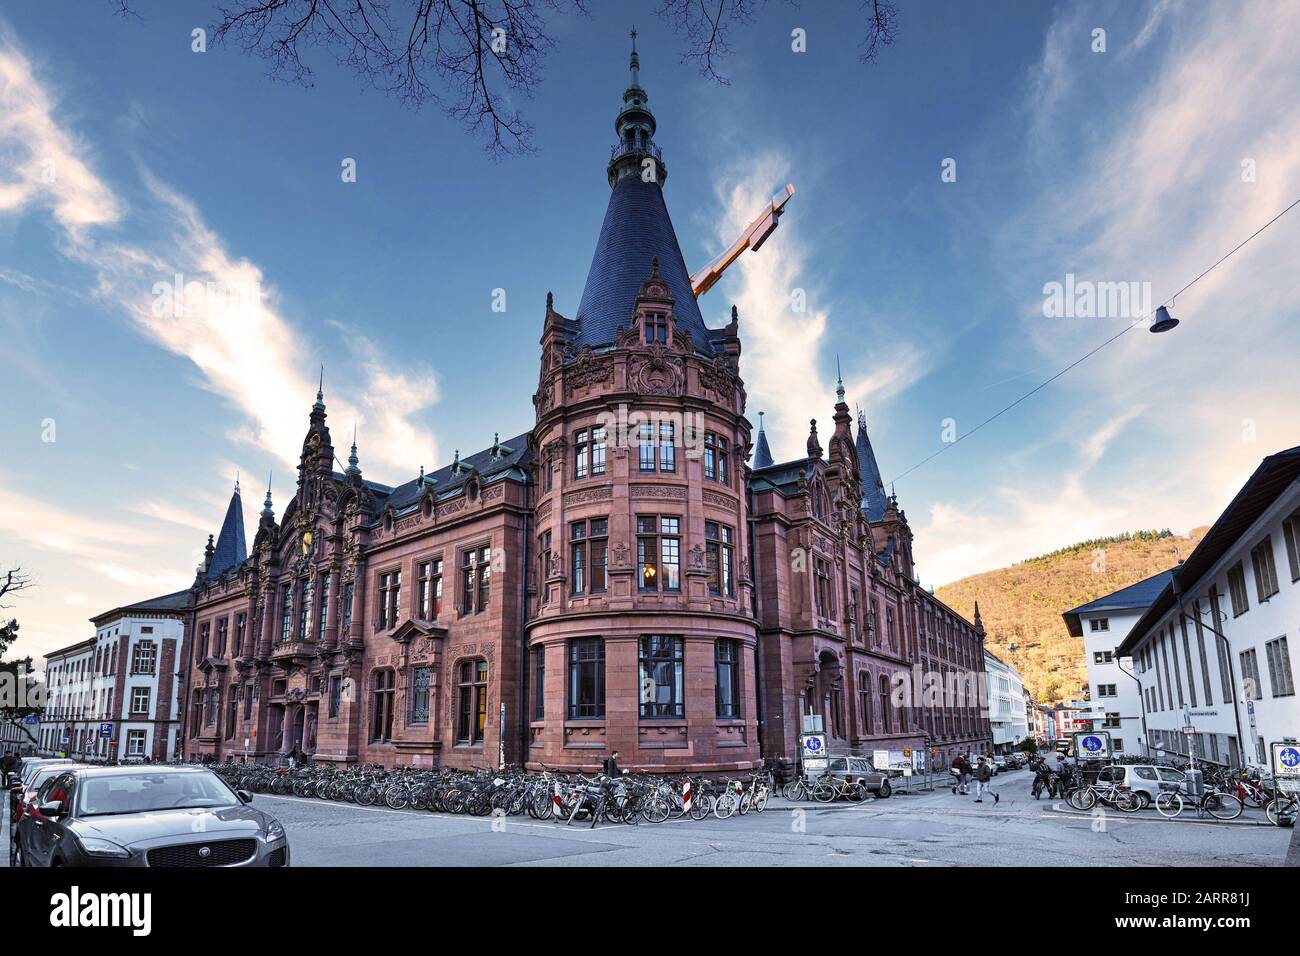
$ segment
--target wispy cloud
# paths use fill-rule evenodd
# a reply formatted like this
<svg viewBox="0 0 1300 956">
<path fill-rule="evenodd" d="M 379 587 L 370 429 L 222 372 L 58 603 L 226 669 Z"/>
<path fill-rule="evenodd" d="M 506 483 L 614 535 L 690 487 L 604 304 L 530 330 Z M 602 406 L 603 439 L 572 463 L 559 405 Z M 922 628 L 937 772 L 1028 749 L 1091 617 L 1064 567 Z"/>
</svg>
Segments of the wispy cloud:
<svg viewBox="0 0 1300 956">
<path fill-rule="evenodd" d="M 743 342 L 742 369 L 753 409 L 759 410 L 765 402 L 776 402 L 765 422 L 777 458 L 802 454 L 810 419 L 819 419 L 825 429 L 834 400 L 835 351 L 828 349 L 829 308 L 819 301 L 809 245 L 795 216 L 785 220 L 757 253 L 745 253 L 730 267 L 726 282 L 710 295 L 729 293 L 738 308 Z M 888 399 L 913 383 L 920 373 L 924 358 L 916 344 L 891 338 L 883 327 L 877 343 L 868 348 L 850 348 L 846 340 L 838 344 L 849 401 L 869 406 Z M 728 246 L 789 178 L 791 165 L 787 157 L 768 152 L 723 170 L 713 184 L 722 213 L 716 236 L 720 248 Z"/>
<path fill-rule="evenodd" d="M 0 186 L 0 214 L 12 214 L 47 207 L 63 232 L 62 252 L 95 270 L 95 296 L 125 313 L 145 336 L 171 353 L 189 360 L 201 372 L 200 384 L 241 415 L 242 424 L 230 432 L 233 440 L 247 442 L 287 464 L 295 463 L 305 429 L 305 415 L 317 385 L 311 370 L 321 350 L 286 317 L 277 293 L 258 264 L 232 254 L 189 199 L 142 168 L 147 202 L 126 218 L 125 205 L 93 171 L 88 148 L 57 122 L 55 103 L 11 37 L 0 37 L 0 150 L 15 157 L 16 179 Z M 438 464 L 437 445 L 431 431 L 413 418 L 438 399 L 433 372 L 422 366 L 405 367 L 370 341 L 355 337 L 347 345 L 363 349 L 363 379 L 329 391 L 328 405 L 334 427 L 358 424 L 365 439 L 363 462 L 383 476 L 405 479 L 423 462 Z M 120 232 L 137 232 L 150 238 L 122 239 Z M 112 224 L 120 227 L 106 236 L 95 229 Z"/>
</svg>

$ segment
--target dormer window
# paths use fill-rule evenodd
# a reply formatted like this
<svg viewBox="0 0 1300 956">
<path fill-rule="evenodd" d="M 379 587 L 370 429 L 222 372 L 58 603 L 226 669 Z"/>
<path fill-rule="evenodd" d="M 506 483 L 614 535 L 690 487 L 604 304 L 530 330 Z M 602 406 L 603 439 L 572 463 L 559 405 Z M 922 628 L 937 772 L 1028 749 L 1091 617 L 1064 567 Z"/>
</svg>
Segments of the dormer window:
<svg viewBox="0 0 1300 956">
<path fill-rule="evenodd" d="M 643 324 L 646 344 L 667 344 L 668 338 L 668 321 L 667 316 L 659 313 L 647 313 L 643 319 Z"/>
</svg>

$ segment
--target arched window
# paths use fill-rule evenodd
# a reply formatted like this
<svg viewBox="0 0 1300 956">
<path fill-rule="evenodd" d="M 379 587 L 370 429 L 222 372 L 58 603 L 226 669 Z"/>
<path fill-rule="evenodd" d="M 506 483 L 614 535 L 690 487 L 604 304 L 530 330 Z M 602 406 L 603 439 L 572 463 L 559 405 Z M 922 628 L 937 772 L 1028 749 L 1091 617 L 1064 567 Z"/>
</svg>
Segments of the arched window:
<svg viewBox="0 0 1300 956">
<path fill-rule="evenodd" d="M 892 732 L 890 692 L 888 676 L 882 674 L 879 678 L 879 685 L 882 732 L 888 733 Z"/>
<path fill-rule="evenodd" d="M 487 715 L 488 677 L 488 666 L 485 660 L 471 660 L 460 663 L 458 674 L 458 705 L 457 744 L 482 744 Z"/>
</svg>

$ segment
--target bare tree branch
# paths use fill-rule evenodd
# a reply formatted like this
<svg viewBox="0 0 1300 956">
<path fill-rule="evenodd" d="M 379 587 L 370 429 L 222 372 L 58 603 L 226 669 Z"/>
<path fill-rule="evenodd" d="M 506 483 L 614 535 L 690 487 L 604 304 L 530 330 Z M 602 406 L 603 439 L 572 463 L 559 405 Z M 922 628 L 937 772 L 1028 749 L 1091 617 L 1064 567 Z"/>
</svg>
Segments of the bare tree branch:
<svg viewBox="0 0 1300 956">
<path fill-rule="evenodd" d="M 862 7 L 868 11 L 867 20 L 867 36 L 864 43 L 865 49 L 859 58 L 865 63 L 875 62 L 880 48 L 893 45 L 896 39 L 897 21 L 897 10 L 890 0 L 863 0 Z"/>
<path fill-rule="evenodd" d="M 13 606 L 2 602 L 7 595 L 15 594 L 33 586 L 31 576 L 22 570 L 21 566 L 15 566 L 0 576 L 0 610 Z"/>
</svg>

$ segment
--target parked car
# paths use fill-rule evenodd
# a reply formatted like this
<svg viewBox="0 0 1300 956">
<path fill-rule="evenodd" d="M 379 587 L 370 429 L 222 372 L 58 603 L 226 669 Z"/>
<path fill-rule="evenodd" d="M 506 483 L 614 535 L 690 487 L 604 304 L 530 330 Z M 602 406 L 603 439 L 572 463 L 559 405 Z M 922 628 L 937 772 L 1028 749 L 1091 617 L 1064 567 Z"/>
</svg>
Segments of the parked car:
<svg viewBox="0 0 1300 956">
<path fill-rule="evenodd" d="M 11 866 L 12 864 L 12 848 L 18 822 L 25 812 L 28 805 L 35 797 L 40 788 L 46 781 L 73 766 L 79 766 L 75 764 L 70 765 L 60 761 L 35 768 L 31 776 L 24 782 L 16 786 L 18 791 L 9 819 L 9 834 L 11 850 Z"/>
<path fill-rule="evenodd" d="M 829 756 L 825 774 L 841 777 L 858 784 L 881 799 L 888 798 L 892 792 L 888 772 L 876 770 L 869 758 L 853 756 Z"/>
<path fill-rule="evenodd" d="M 16 774 L 10 774 L 5 784 L 9 794 L 9 808 L 11 816 L 15 813 L 18 799 L 24 791 L 26 782 L 30 780 L 42 767 L 54 765 L 71 765 L 75 762 L 69 758 L 25 758 Z"/>
<path fill-rule="evenodd" d="M 1101 769 L 1097 776 L 1097 783 L 1102 784 L 1110 783 L 1119 786 L 1125 786 L 1137 793 L 1139 800 L 1139 808 L 1145 808 L 1151 805 L 1161 790 L 1173 789 L 1185 782 L 1185 775 L 1175 768 L 1148 764 L 1134 764 L 1130 765 L 1112 765 Z"/>
<path fill-rule="evenodd" d="M 246 791 L 235 791 L 213 772 L 203 767 L 161 766 L 71 767 L 44 782 L 17 825 L 15 855 L 18 866 L 187 867 L 288 866 L 291 857 L 284 827 L 272 816 L 249 805 L 254 797 Z"/>
</svg>

